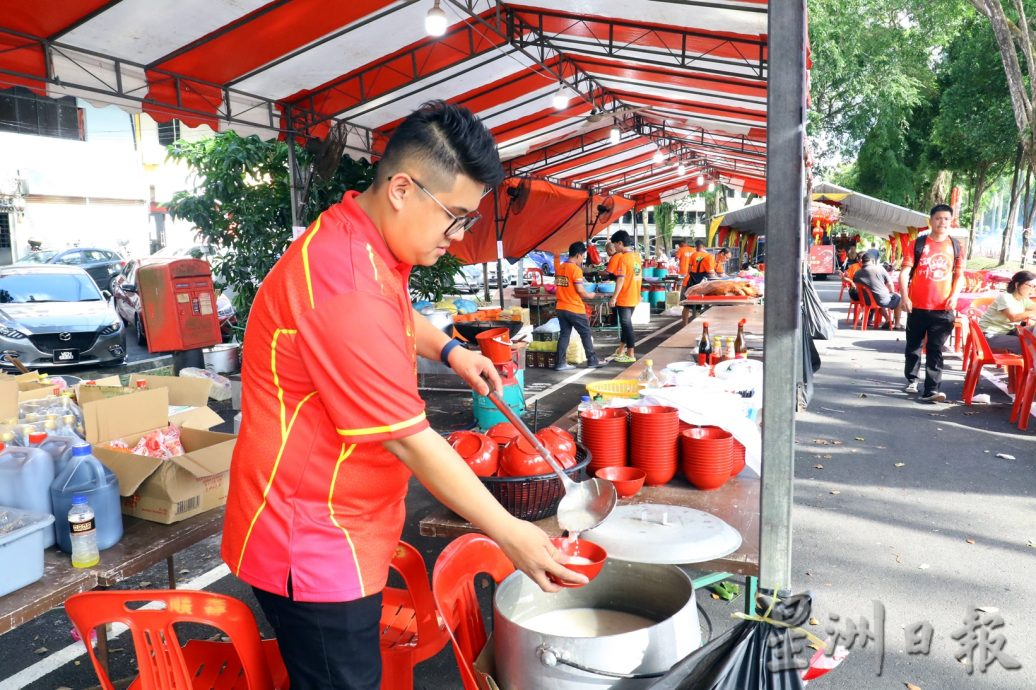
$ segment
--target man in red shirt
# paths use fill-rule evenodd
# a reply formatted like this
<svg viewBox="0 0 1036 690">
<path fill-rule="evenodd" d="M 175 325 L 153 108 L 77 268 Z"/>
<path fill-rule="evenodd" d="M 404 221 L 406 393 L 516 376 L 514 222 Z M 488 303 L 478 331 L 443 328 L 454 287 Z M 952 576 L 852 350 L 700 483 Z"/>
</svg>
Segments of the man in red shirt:
<svg viewBox="0 0 1036 690">
<path fill-rule="evenodd" d="M 425 103 L 395 130 L 377 167 L 375 183 L 361 194 L 351 191 L 325 212 L 293 243 L 263 281 L 252 306 L 245 337 L 242 376 L 242 423 L 232 462 L 221 555 L 233 573 L 251 586 L 277 636 L 293 689 L 377 690 L 381 675 L 378 632 L 382 592 L 403 525 L 408 481 L 412 472 L 438 499 L 494 538 L 518 567 L 549 592 L 558 589 L 546 579 L 548 572 L 573 582 L 583 579 L 560 564 L 559 556 L 542 530 L 508 514 L 440 435 L 430 428 L 417 389 L 417 355 L 441 359 L 482 395 L 490 389 L 480 377 L 488 376 L 497 390 L 502 386 L 491 361 L 460 347 L 412 309 L 407 290 L 410 267 L 435 263 L 477 220 L 480 198 L 504 176 L 492 136 L 468 110 L 440 102 Z"/>
<path fill-rule="evenodd" d="M 933 207 L 930 214 L 931 233 L 924 238 L 922 254 L 915 267 L 915 246 L 922 238 L 909 245 L 905 253 L 899 278 L 902 308 L 908 313 L 906 328 L 905 363 L 906 393 L 918 393 L 922 342 L 927 338 L 925 353 L 925 381 L 920 401 L 931 403 L 944 402 L 947 396 L 940 390 L 943 365 L 943 348 L 953 329 L 957 299 L 962 285 L 962 258 L 955 241 L 948 235 L 953 214 L 951 206 L 941 204 Z"/>
<path fill-rule="evenodd" d="M 567 261 L 556 266 L 555 284 L 556 290 L 556 315 L 559 320 L 561 329 L 558 341 L 556 370 L 561 371 L 575 368 L 564 360 L 573 328 L 579 334 L 587 359 L 587 368 L 598 368 L 605 365 L 598 358 L 593 346 L 589 321 L 583 300 L 593 298 L 584 288 L 584 277 L 581 267 L 587 251 L 586 245 L 582 241 L 570 244 Z"/>
</svg>

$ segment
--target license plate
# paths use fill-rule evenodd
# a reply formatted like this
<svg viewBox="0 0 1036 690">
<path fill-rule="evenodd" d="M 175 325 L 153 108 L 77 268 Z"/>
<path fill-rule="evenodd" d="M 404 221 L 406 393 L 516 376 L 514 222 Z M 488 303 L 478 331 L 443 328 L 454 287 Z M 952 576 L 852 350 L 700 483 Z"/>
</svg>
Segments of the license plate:
<svg viewBox="0 0 1036 690">
<path fill-rule="evenodd" d="M 73 362 L 78 361 L 78 350 L 74 349 L 60 349 L 54 351 L 53 356 L 55 362 L 62 363 Z"/>
</svg>

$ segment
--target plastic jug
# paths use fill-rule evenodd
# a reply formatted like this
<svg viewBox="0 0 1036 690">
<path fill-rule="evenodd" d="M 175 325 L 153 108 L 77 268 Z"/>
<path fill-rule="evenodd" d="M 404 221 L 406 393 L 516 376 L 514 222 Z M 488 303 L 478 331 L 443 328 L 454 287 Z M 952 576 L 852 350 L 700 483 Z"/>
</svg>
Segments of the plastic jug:
<svg viewBox="0 0 1036 690">
<path fill-rule="evenodd" d="M 7 506 L 45 515 L 53 514 L 50 487 L 56 476 L 53 459 L 50 454 L 37 448 L 9 447 L 0 452 L 0 505 Z M 55 534 L 53 529 L 48 528 L 44 534 L 44 548 L 51 546 L 55 543 Z"/>
<path fill-rule="evenodd" d="M 46 439 L 39 445 L 40 449 L 49 453 L 54 461 L 55 477 L 62 472 L 72 455 L 72 450 L 76 444 L 82 444 L 83 440 L 76 437 L 54 436 L 48 435 Z"/>
<path fill-rule="evenodd" d="M 91 446 L 82 442 L 73 447 L 72 456 L 63 469 L 56 477 L 50 487 L 54 515 L 61 528 L 56 530 L 57 546 L 67 553 L 71 553 L 71 542 L 67 527 L 67 516 L 72 504 L 74 494 L 84 494 L 95 513 L 98 548 L 102 550 L 111 547 L 121 539 L 123 527 L 118 481 L 114 473 L 93 456 Z"/>
</svg>

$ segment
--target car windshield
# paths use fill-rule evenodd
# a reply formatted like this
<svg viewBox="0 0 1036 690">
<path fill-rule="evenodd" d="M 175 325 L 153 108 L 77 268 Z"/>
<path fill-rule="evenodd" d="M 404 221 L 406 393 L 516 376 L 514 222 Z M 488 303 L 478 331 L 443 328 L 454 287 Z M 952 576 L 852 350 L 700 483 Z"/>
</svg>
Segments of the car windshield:
<svg viewBox="0 0 1036 690">
<path fill-rule="evenodd" d="M 18 259 L 17 263 L 37 263 L 41 264 L 46 263 L 57 253 L 54 251 L 38 251 L 36 252 L 31 252 Z"/>
<path fill-rule="evenodd" d="M 0 275 L 0 303 L 6 304 L 17 303 L 68 302 L 97 301 L 102 300 L 102 296 L 94 283 L 87 274 L 63 273 L 13 273 Z"/>
</svg>

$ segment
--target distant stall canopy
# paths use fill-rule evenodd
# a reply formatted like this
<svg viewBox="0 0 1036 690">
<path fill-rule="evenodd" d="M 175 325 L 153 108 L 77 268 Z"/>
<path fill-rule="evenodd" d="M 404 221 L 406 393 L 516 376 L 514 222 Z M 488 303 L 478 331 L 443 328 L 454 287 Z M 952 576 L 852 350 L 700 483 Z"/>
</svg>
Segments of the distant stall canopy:
<svg viewBox="0 0 1036 690">
<path fill-rule="evenodd" d="M 589 210 L 578 222 L 592 222 L 599 196 L 642 207 L 678 190 L 697 191 L 712 181 L 757 194 L 765 193 L 768 0 L 522 0 L 351 0 L 343 3 L 318 0 L 69 0 L 55 3 L 0 0 L 0 88 L 24 87 L 40 95 L 76 97 L 191 125 L 269 137 L 333 139 L 338 149 L 355 157 L 377 157 L 396 124 L 426 99 L 440 98 L 465 105 L 480 115 L 494 133 L 509 176 L 550 181 L 554 187 L 537 188 L 535 205 L 546 215 L 542 241 L 557 244 L 569 236 L 566 211 L 578 196 Z M 428 36 L 425 18 L 438 7 L 446 16 L 443 36 Z M 471 241 L 471 256 L 485 256 L 481 235 Z M 517 223 L 521 213 L 511 219 L 531 233 L 536 223 Z M 544 212 L 549 199 L 560 206 Z"/>
<path fill-rule="evenodd" d="M 885 237 L 927 228 L 928 218 L 926 214 L 893 204 L 826 182 L 820 182 L 813 186 L 812 201 L 814 205 L 821 203 L 838 206 L 839 212 L 838 224 L 875 235 Z M 725 228 L 742 233 L 749 233 L 758 235 L 766 233 L 765 218 L 766 203 L 762 202 L 728 213 L 714 216 L 710 224 L 710 236 L 720 230 Z"/>
</svg>

